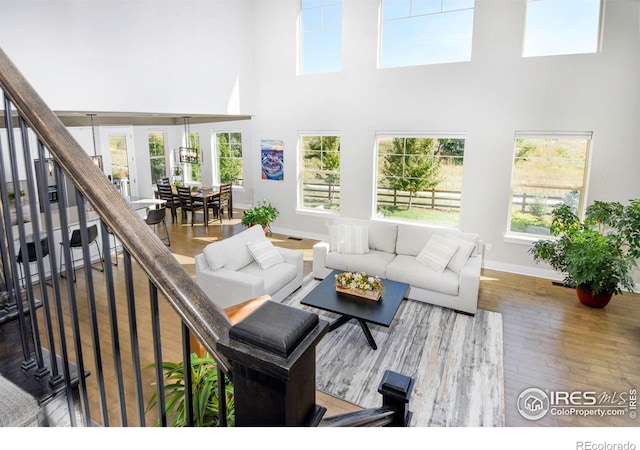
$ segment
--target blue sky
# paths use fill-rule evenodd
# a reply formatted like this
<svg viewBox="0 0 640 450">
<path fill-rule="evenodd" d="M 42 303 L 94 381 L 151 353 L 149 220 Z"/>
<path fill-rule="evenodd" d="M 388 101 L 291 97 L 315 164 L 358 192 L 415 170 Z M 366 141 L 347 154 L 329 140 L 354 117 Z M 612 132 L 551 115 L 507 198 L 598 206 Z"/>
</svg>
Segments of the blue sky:
<svg viewBox="0 0 640 450">
<path fill-rule="evenodd" d="M 465 61 L 471 60 L 474 8 L 474 0 L 383 0 L 382 5 L 382 17 L 380 67 L 393 67 Z M 527 4 L 523 56 L 535 56 L 597 52 L 598 47 L 598 33 L 600 13 L 600 0 L 529 0 Z M 337 72 L 341 70 L 342 18 L 342 0 L 302 0 L 302 30 L 303 35 L 301 73 Z"/>
</svg>

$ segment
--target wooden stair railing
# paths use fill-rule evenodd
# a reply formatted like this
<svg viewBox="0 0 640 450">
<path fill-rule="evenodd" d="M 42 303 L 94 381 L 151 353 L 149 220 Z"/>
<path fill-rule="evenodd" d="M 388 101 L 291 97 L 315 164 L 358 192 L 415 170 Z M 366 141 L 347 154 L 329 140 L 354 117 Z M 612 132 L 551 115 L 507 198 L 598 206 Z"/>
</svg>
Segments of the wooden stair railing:
<svg viewBox="0 0 640 450">
<path fill-rule="evenodd" d="M 128 382 L 135 383 L 138 426 L 146 426 L 136 311 L 140 303 L 134 288 L 133 262 L 148 278 L 151 323 L 159 424 L 165 426 L 168 422 L 163 387 L 164 383 L 159 294 L 163 295 L 182 322 L 182 356 L 185 366 L 190 366 L 191 342 L 197 341 L 218 363 L 219 373 L 229 375 L 235 385 L 236 425 L 322 425 L 324 410 L 315 403 L 315 347 L 327 330 L 327 324 L 315 315 L 277 303 L 265 301 L 257 308 L 225 312 L 213 304 L 160 239 L 131 207 L 0 48 L 0 88 L 4 101 L 4 121 L 9 143 L 8 150 L 0 148 L 0 269 L 9 301 L 5 307 L 17 309 L 24 357 L 23 370 L 40 379 L 47 377 L 50 385 L 66 393 L 71 425 L 76 425 L 74 397 L 77 393 L 84 424 L 110 425 L 112 410 L 116 410 L 122 427 L 130 424 L 124 385 Z M 65 285 L 57 277 L 55 231 L 50 197 L 41 182 L 36 195 L 36 178 L 45 179 L 45 161 L 50 162 L 58 184 L 58 215 L 64 260 L 69 261 L 69 212 L 73 202 L 81 234 L 84 268 L 90 268 L 93 262 L 88 246 L 88 211 L 96 212 L 100 225 L 105 284 L 104 307 L 108 316 L 111 347 L 107 352 L 101 347 L 106 330 L 98 330 L 96 314 L 98 309 L 92 271 L 84 269 L 84 280 L 75 281 L 71 267 L 67 265 Z M 400 378 L 400 387 L 387 382 L 382 409 L 326 420 L 325 425 L 407 424 L 408 386 L 407 378 Z M 37 251 L 38 281 L 34 284 L 29 265 L 25 265 L 26 292 L 17 282 L 16 241 L 24 253 L 27 249 L 28 237 L 22 208 L 31 210 L 33 242 L 48 239 L 50 280 L 46 280 L 44 257 Z M 110 234 L 122 242 L 130 354 L 126 356 L 122 348 L 110 248 Z M 11 221 L 4 172 L 11 172 L 14 192 L 19 190 L 19 142 L 26 167 L 29 206 L 16 202 L 16 236 Z M 103 353 L 111 353 L 114 375 L 107 384 Z M 44 342 L 40 346 L 39 315 L 34 313 L 38 304 L 42 304 Z M 124 359 L 132 358 L 133 380 L 125 380 Z M 185 397 L 189 412 L 192 395 L 190 378 L 185 377 Z M 264 324 L 277 324 L 271 330 L 271 341 L 264 348 Z M 85 369 L 85 352 L 93 357 L 94 373 Z M 101 414 L 100 419 L 91 415 L 89 405 L 98 403 Z M 98 399 L 89 399 L 89 385 L 95 383 Z M 66 179 L 75 187 L 76 195 L 66 194 Z M 30 132 L 37 137 L 37 150 L 30 149 Z M 81 327 L 79 317 L 88 314 L 88 329 Z M 108 397 L 108 384 L 116 386 L 115 399 Z M 77 379 L 72 382 L 70 368 L 75 362 Z M 20 131 L 21 141 L 14 141 L 14 128 Z M 23 300 L 25 296 L 30 315 L 23 311 Z M 33 175 L 34 159 L 41 162 Z M 45 281 L 51 281 L 51 289 L 47 289 Z"/>
</svg>

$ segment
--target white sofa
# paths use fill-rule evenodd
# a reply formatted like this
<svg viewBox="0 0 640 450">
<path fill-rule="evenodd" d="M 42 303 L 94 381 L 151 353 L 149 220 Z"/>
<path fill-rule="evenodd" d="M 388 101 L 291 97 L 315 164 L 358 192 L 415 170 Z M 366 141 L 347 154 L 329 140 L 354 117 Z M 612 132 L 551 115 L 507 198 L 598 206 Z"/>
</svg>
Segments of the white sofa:
<svg viewBox="0 0 640 450">
<path fill-rule="evenodd" d="M 303 252 L 274 246 L 265 236 L 263 230 L 258 224 L 250 228 L 223 240 L 211 243 L 204 248 L 202 253 L 195 256 L 196 282 L 216 305 L 223 309 L 256 297 L 267 294 L 271 296 L 273 301 L 279 302 L 301 286 L 303 279 Z M 265 269 L 258 263 L 260 259 Z M 254 254 L 250 250 L 251 246 Z"/>
<path fill-rule="evenodd" d="M 477 251 L 478 234 L 414 224 L 397 224 L 379 221 L 341 219 L 329 226 L 329 242 L 322 241 L 313 246 L 313 273 L 315 278 L 323 279 L 334 269 L 344 271 L 361 271 L 384 278 L 407 283 L 410 287 L 407 298 L 441 306 L 474 315 L 477 309 L 481 267 L 481 258 Z M 354 248 L 353 243 L 345 245 L 345 235 L 353 234 L 354 226 L 359 229 L 360 234 L 365 233 L 368 246 L 361 243 L 365 248 Z M 450 253 L 454 253 L 450 260 L 445 260 Z M 361 241 L 366 238 L 359 236 Z"/>
</svg>

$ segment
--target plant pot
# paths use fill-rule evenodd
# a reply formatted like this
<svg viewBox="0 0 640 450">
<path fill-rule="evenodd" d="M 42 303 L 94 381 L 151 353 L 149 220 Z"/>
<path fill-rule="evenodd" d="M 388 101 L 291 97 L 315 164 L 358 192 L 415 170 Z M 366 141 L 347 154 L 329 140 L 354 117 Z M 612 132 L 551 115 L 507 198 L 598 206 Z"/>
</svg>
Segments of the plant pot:
<svg viewBox="0 0 640 450">
<path fill-rule="evenodd" d="M 580 302 L 585 305 L 594 308 L 604 308 L 608 304 L 612 297 L 614 293 L 608 293 L 594 294 L 589 288 L 582 286 L 577 286 L 576 291 L 577 295 Z"/>
</svg>

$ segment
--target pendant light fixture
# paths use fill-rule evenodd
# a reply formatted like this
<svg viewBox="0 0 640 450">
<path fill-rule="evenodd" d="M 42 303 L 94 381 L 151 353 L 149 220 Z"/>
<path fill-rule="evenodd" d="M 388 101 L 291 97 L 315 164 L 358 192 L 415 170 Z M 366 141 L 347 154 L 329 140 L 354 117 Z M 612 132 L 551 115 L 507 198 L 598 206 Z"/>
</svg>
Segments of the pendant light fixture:
<svg viewBox="0 0 640 450">
<path fill-rule="evenodd" d="M 92 161 L 102 170 L 103 170 L 103 162 L 102 157 L 101 155 L 97 155 L 97 150 L 95 130 L 94 123 L 94 116 L 96 116 L 96 114 L 87 114 L 90 118 L 92 131 L 93 143 L 93 148 L 94 152 L 93 156 L 91 156 Z"/>
<path fill-rule="evenodd" d="M 185 131 L 185 147 L 179 147 L 179 161 L 182 163 L 186 163 L 199 164 L 199 154 L 198 149 L 193 147 L 191 140 L 191 136 L 189 124 L 189 120 L 190 116 L 183 116 Z"/>
</svg>

